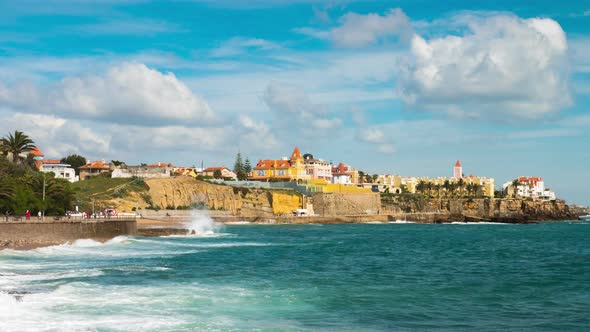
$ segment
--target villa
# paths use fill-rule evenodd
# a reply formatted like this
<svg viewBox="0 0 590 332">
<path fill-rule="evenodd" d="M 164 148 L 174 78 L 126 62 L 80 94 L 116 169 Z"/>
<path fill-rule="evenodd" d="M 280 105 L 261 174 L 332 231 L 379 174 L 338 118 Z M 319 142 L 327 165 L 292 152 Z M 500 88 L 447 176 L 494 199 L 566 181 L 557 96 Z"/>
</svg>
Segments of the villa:
<svg viewBox="0 0 590 332">
<path fill-rule="evenodd" d="M 507 182 L 503 184 L 503 189 L 504 193 L 508 195 L 512 195 L 516 194 L 516 196 L 527 198 L 530 198 L 534 200 L 556 200 L 556 193 L 545 187 L 542 177 L 529 177 L 521 176 L 513 182 Z M 516 188 L 514 188 L 515 181 L 517 184 Z"/>
<path fill-rule="evenodd" d="M 80 173 L 80 179 L 86 179 L 90 177 L 98 175 L 102 173 L 108 172 L 112 169 L 112 165 L 109 163 L 107 163 L 103 160 L 96 160 L 98 161 L 89 162 L 85 165 L 79 167 Z"/>
<path fill-rule="evenodd" d="M 41 160 L 41 165 L 39 169 L 41 172 L 48 173 L 54 173 L 55 178 L 65 179 L 72 183 L 79 181 L 79 177 L 76 174 L 75 169 L 71 167 L 71 165 L 65 163 L 61 163 L 60 160 Z"/>
<path fill-rule="evenodd" d="M 253 170 L 250 180 L 261 181 L 278 180 L 303 182 L 301 181 L 312 179 L 312 175 L 308 174 L 303 156 L 302 156 L 298 147 L 295 147 L 290 158 L 274 159 L 267 159 L 259 160 Z M 320 167 L 324 166 L 318 165 Z"/>
</svg>

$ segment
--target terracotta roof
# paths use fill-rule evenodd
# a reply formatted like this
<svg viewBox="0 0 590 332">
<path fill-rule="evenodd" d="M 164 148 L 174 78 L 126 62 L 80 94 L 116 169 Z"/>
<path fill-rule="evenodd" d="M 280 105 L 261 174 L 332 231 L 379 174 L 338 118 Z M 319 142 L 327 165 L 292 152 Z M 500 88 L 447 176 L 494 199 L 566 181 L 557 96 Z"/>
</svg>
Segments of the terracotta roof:
<svg viewBox="0 0 590 332">
<path fill-rule="evenodd" d="M 340 162 L 337 167 L 333 167 L 332 169 L 332 173 L 335 175 L 348 175 L 346 166 L 341 162 Z"/>
<path fill-rule="evenodd" d="M 83 169 L 110 169 L 110 165 L 102 161 L 93 161 L 95 162 L 87 163 L 87 164 L 80 167 L 78 168 Z"/>
<path fill-rule="evenodd" d="M 60 164 L 63 163 L 59 160 L 54 160 L 46 159 L 41 161 L 43 165 L 44 164 Z"/>
<path fill-rule="evenodd" d="M 172 167 L 172 164 L 171 163 L 167 163 L 157 162 L 159 163 L 151 164 L 147 165 L 147 167 Z"/>
<path fill-rule="evenodd" d="M 259 160 L 254 169 L 273 169 L 271 168 L 280 169 L 287 169 L 291 167 L 291 162 L 288 160 Z"/>
<path fill-rule="evenodd" d="M 226 167 L 223 166 L 219 167 L 209 167 L 205 169 L 204 168 L 204 172 L 208 172 L 217 170 L 221 170 L 228 169 L 226 170 L 231 171 Z"/>
<path fill-rule="evenodd" d="M 300 150 L 299 151 L 298 147 L 295 147 L 295 148 L 290 158 L 291 160 L 296 159 L 301 159 L 302 157 Z"/>
<path fill-rule="evenodd" d="M 459 160 L 457 160 L 455 166 L 456 167 L 461 167 L 461 164 Z"/>
<path fill-rule="evenodd" d="M 44 156 L 44 155 L 39 149 L 36 145 L 34 148 L 34 149 L 29 152 L 29 154 L 31 154 L 35 156 Z"/>
</svg>

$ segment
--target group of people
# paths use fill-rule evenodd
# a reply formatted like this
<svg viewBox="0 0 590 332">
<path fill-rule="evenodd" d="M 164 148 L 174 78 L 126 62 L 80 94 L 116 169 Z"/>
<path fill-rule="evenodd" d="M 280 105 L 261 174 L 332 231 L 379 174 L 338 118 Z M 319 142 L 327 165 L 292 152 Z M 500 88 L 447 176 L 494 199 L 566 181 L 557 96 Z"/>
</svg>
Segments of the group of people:
<svg viewBox="0 0 590 332">
<path fill-rule="evenodd" d="M 25 216 L 26 220 L 30 220 L 31 216 L 31 214 L 30 210 L 27 210 L 25 214 Z M 42 212 L 40 211 L 38 211 L 37 216 L 38 220 L 41 220 L 42 216 Z"/>
</svg>

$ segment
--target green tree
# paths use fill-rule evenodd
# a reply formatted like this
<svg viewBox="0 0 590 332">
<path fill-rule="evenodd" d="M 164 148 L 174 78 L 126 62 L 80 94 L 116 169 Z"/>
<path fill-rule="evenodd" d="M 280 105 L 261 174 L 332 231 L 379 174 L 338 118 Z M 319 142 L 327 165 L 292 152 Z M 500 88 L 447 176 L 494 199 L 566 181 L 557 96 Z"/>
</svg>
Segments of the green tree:
<svg viewBox="0 0 590 332">
<path fill-rule="evenodd" d="M 220 179 L 222 178 L 222 174 L 221 170 L 218 169 L 214 171 L 213 176 L 216 179 Z"/>
<path fill-rule="evenodd" d="M 365 179 L 365 173 L 362 171 L 358 171 L 358 181 L 361 183 L 363 183 Z"/>
<path fill-rule="evenodd" d="M 378 175 L 377 174 L 373 174 L 371 177 L 371 183 L 376 183 L 378 178 Z"/>
<path fill-rule="evenodd" d="M 3 147 L 2 149 L 12 155 L 12 163 L 20 163 L 20 159 L 19 155 L 22 153 L 31 151 L 35 148 L 34 141 L 30 139 L 27 135 L 17 130 L 13 133 L 15 134 L 10 133 L 5 137 L 0 140 L 1 144 Z"/>
<path fill-rule="evenodd" d="M 450 181 L 447 179 L 446 179 L 443 184 L 442 187 L 443 188 L 445 192 L 445 196 L 448 196 L 450 191 L 451 185 Z"/>
<path fill-rule="evenodd" d="M 466 185 L 464 180 L 462 179 L 464 178 L 460 178 L 458 182 L 457 183 L 457 187 L 459 190 L 459 196 L 462 197 L 464 196 L 464 191 L 465 185 Z"/>
<path fill-rule="evenodd" d="M 249 174 L 250 173 L 252 172 L 252 168 L 251 163 L 249 159 L 250 158 L 246 158 L 244 164 L 244 171 Z"/>
<path fill-rule="evenodd" d="M 246 180 L 248 176 L 248 172 L 247 172 L 243 161 L 240 152 L 238 152 L 236 156 L 236 160 L 234 166 L 234 172 L 236 173 L 238 180 L 243 181 L 241 180 Z"/>
<path fill-rule="evenodd" d="M 111 160 L 111 163 L 115 166 L 119 166 L 125 164 L 125 162 L 117 160 Z"/>
<path fill-rule="evenodd" d="M 234 164 L 234 168 L 233 170 L 236 174 L 244 171 L 244 166 L 240 152 L 238 152 L 236 156 L 236 160 Z"/>
<path fill-rule="evenodd" d="M 416 190 L 421 193 L 424 193 L 426 189 L 426 182 L 423 180 L 419 180 L 418 184 L 416 186 Z"/>
<path fill-rule="evenodd" d="M 87 162 L 86 158 L 80 155 L 76 154 L 73 154 L 61 159 L 60 162 L 67 164 L 68 164 L 73 168 L 75 169 L 76 175 L 79 175 L 79 167 L 85 165 Z"/>
</svg>

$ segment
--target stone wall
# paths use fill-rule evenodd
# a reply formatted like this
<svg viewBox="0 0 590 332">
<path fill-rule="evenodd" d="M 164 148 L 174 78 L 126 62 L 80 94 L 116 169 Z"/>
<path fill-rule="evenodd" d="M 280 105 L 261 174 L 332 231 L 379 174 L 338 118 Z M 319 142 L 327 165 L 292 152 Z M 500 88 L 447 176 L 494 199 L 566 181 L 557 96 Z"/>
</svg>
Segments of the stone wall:
<svg viewBox="0 0 590 332">
<path fill-rule="evenodd" d="M 17 222 L 0 222 L 0 242 L 8 246 L 12 243 L 28 244 L 33 245 L 47 245 L 64 243 L 74 241 L 80 239 L 93 239 L 101 241 L 105 241 L 121 235 L 133 235 L 137 234 L 137 226 L 135 220 L 115 220 L 113 221 L 85 221 L 79 222 L 55 221 L 37 222 L 39 221 Z"/>
<path fill-rule="evenodd" d="M 317 193 L 312 196 L 313 202 L 313 206 L 315 213 L 324 216 L 362 215 L 367 214 L 376 214 L 380 213 L 381 202 L 379 193 L 352 194 L 350 193 Z"/>
</svg>

